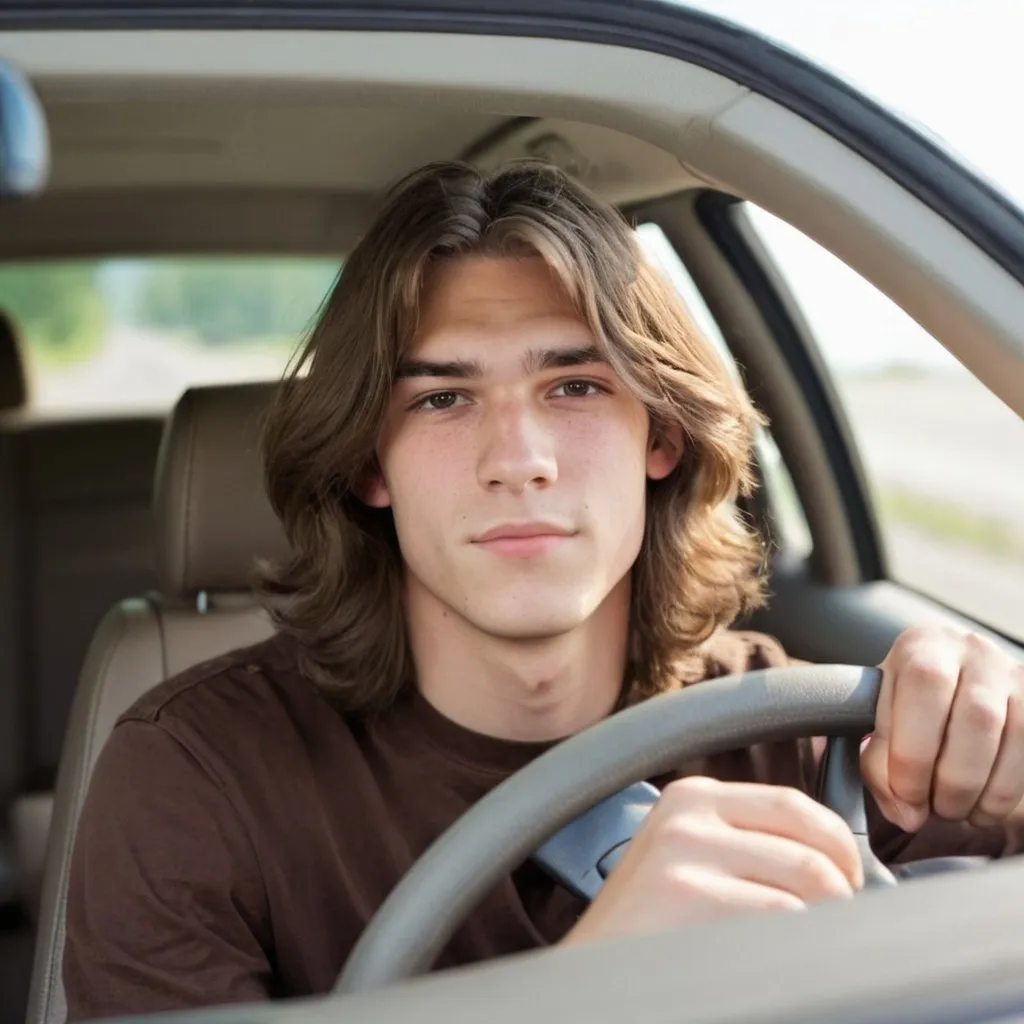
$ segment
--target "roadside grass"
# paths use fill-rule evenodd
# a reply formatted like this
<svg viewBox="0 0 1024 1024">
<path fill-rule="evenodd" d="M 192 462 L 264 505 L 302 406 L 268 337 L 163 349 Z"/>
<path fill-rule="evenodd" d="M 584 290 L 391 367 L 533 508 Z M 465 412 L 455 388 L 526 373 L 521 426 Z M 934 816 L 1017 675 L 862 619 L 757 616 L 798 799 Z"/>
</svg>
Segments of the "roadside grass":
<svg viewBox="0 0 1024 1024">
<path fill-rule="evenodd" d="M 938 540 L 948 541 L 970 549 L 1024 563 L 1024 534 L 1016 530 L 1004 520 L 980 514 L 953 502 L 935 500 L 910 491 L 889 486 L 880 493 L 882 518 L 916 528 Z"/>
</svg>

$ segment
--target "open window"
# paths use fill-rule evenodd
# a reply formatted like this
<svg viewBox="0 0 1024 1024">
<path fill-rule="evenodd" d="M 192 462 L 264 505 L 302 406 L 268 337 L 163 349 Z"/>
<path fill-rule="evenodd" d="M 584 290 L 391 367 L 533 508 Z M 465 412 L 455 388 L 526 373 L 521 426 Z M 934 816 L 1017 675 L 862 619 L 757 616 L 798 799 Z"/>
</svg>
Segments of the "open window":
<svg viewBox="0 0 1024 1024">
<path fill-rule="evenodd" d="M 1024 635 L 1024 422 L 953 358 L 939 342 L 869 282 L 801 232 L 750 203 L 736 211 L 756 233 L 798 304 L 842 408 L 864 471 L 888 577 L 1019 641 Z"/>
</svg>

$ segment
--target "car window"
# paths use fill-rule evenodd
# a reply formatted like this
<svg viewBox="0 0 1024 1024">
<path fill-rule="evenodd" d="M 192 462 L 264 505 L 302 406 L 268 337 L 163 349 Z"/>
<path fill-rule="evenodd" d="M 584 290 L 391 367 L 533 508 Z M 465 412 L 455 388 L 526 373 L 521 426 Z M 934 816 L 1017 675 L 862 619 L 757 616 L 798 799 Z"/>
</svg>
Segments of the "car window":
<svg viewBox="0 0 1024 1024">
<path fill-rule="evenodd" d="M 864 278 L 796 229 L 748 203 L 747 214 L 787 282 L 810 327 L 843 406 L 866 473 L 893 578 L 1015 638 L 1024 638 L 1024 422 L 945 350 L 940 343 Z"/>
<path fill-rule="evenodd" d="M 756 439 L 756 455 L 764 489 L 772 546 L 775 554 L 794 560 L 806 558 L 812 547 L 811 534 L 791 477 L 778 448 L 769 430 L 760 429 Z M 679 294 L 697 326 L 712 343 L 731 372 L 741 379 L 740 371 L 717 323 L 695 282 L 674 247 L 657 224 L 647 223 L 638 226 L 637 235 L 646 257 L 662 271 Z"/>
<path fill-rule="evenodd" d="M 340 262 L 335 259 L 255 257 L 251 258 L 157 258 L 11 264 L 0 266 L 0 308 L 10 314 L 23 341 L 33 407 L 48 410 L 117 409 L 146 407 L 169 408 L 186 388 L 195 384 L 265 379 L 279 376 L 338 273 Z"/>
</svg>

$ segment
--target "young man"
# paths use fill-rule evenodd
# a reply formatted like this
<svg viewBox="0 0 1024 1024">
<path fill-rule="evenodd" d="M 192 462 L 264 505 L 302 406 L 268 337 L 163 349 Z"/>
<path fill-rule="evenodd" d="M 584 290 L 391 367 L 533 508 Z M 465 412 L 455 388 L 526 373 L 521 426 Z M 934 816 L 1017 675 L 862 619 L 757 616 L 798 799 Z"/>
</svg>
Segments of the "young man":
<svg viewBox="0 0 1024 1024">
<path fill-rule="evenodd" d="M 79 829 L 69 893 L 64 974 L 71 1019 L 328 991 L 366 922 L 417 856 L 474 801 L 543 750 L 627 704 L 707 677 L 787 662 L 776 641 L 725 629 L 761 599 L 761 550 L 730 502 L 750 486 L 751 441 L 758 414 L 687 318 L 671 288 L 642 260 L 631 230 L 616 213 L 552 168 L 520 164 L 486 179 L 456 164 L 430 166 L 400 184 L 349 261 L 306 346 L 298 371 L 282 387 L 266 431 L 266 485 L 294 551 L 289 564 L 264 568 L 261 586 L 279 629 L 271 641 L 197 667 L 152 691 L 122 718 L 100 758 Z M 789 908 L 852 894 L 862 883 L 855 844 L 844 824 L 809 797 L 816 750 L 811 740 L 730 753 L 689 766 L 671 783 L 598 898 L 587 909 L 528 863 L 492 893 L 453 939 L 439 967 L 559 942 L 580 942 L 691 922 L 740 909 Z M 876 730 L 863 749 L 862 772 L 873 795 L 874 848 L 886 859 L 1018 849 L 1013 815 L 1024 794 L 1024 668 L 979 637 L 919 628 L 901 636 L 886 658 Z"/>
</svg>

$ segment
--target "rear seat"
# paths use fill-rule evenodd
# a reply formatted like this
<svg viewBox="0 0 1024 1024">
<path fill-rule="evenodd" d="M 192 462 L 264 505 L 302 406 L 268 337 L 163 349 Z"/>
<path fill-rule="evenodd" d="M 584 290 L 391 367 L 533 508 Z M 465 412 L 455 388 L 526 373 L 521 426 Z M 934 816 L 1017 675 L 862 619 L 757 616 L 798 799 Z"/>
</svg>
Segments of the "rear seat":
<svg viewBox="0 0 1024 1024">
<path fill-rule="evenodd" d="M 35 893 L 44 850 L 49 803 L 69 710 L 87 647 L 103 614 L 117 601 L 156 586 L 151 520 L 153 476 L 164 420 L 162 415 L 79 419 L 43 419 L 25 409 L 0 412 L 0 802 L 10 808 L 11 833 L 23 893 Z"/>
<path fill-rule="evenodd" d="M 13 455 L 7 478 L 17 497 L 14 526 L 18 544 L 14 577 L 15 613 L 19 623 L 19 682 L 23 730 L 20 748 L 22 788 L 50 788 L 60 753 L 66 719 L 86 649 L 100 619 L 114 601 L 154 587 L 156 579 L 152 542 L 151 503 L 154 471 L 164 418 L 135 416 L 46 422 L 25 418 L 9 419 L 1 428 Z"/>
</svg>

